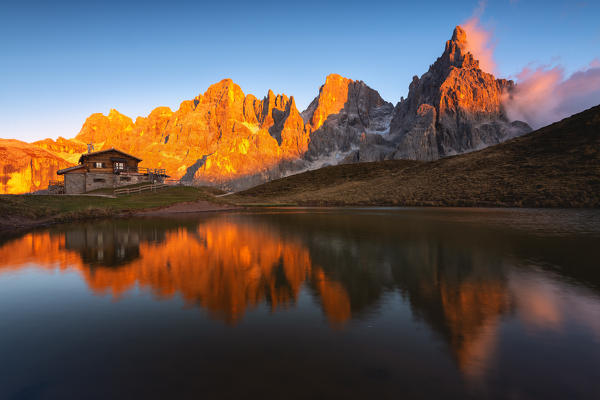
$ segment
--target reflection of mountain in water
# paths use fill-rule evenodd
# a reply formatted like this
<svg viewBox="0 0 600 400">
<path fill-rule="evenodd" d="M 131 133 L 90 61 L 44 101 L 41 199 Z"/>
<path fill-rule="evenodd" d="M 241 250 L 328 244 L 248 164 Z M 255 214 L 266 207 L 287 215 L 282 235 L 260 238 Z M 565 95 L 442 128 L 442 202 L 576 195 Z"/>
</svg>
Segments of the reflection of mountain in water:
<svg viewBox="0 0 600 400">
<path fill-rule="evenodd" d="M 460 367 L 465 371 L 473 366 L 477 368 L 489 357 L 494 345 L 490 330 L 496 323 L 499 316 L 509 311 L 509 296 L 507 289 L 505 273 L 502 263 L 476 252 L 444 245 L 434 241 L 408 254 L 402 261 L 402 265 L 394 269 L 394 279 L 408 298 L 413 309 L 413 313 L 424 320 L 448 342 Z"/>
<path fill-rule="evenodd" d="M 197 221 L 129 220 L 69 226 L 45 232 L 31 233 L 5 244 L 0 250 L 0 270 L 17 269 L 32 262 L 48 268 L 77 269 L 95 294 L 111 293 L 117 298 L 137 286 L 150 291 L 159 298 L 181 296 L 189 306 L 199 305 L 215 318 L 232 323 L 240 320 L 249 309 L 265 303 L 273 310 L 294 306 L 303 287 L 312 292 L 332 326 L 341 326 L 352 317 L 358 318 L 376 308 L 386 291 L 397 290 L 408 300 L 415 317 L 425 321 L 448 345 L 461 370 L 469 376 L 481 373 L 494 353 L 500 317 L 519 308 L 524 318 L 538 318 L 552 314 L 552 310 L 536 311 L 535 293 L 527 292 L 530 286 L 513 282 L 518 271 L 531 260 L 593 287 L 600 281 L 592 272 L 591 260 L 582 256 L 581 248 L 591 245 L 584 240 L 565 237 L 536 237 L 500 227 L 493 228 L 468 222 L 450 223 L 424 218 L 391 218 L 367 213 L 354 215 L 350 218 L 342 213 L 313 214 L 288 213 L 268 215 L 228 215 Z"/>
<path fill-rule="evenodd" d="M 287 215 L 285 221 L 278 222 L 281 237 L 300 237 L 310 250 L 311 259 L 314 264 L 323 266 L 325 273 L 344 288 L 350 299 L 351 313 L 358 317 L 378 303 L 385 291 L 397 289 L 407 298 L 416 317 L 422 319 L 445 339 L 463 372 L 475 373 L 494 349 L 493 329 L 500 315 L 509 311 L 510 305 L 505 267 L 500 256 L 502 249 L 495 237 L 481 237 L 481 232 L 463 232 L 463 236 L 456 236 L 454 230 L 418 221 L 401 221 L 399 225 L 382 223 L 381 219 L 370 215 L 358 216 L 331 215 L 323 216 Z"/>
<path fill-rule="evenodd" d="M 8 243 L 0 249 L 0 264 L 6 268 L 34 262 L 52 268 L 60 261 L 63 268 L 76 267 L 96 294 L 110 292 L 117 297 L 137 285 L 148 289 L 161 298 L 181 295 L 188 304 L 197 304 L 205 308 L 215 317 L 230 322 L 238 321 L 248 309 L 266 301 L 273 310 L 293 304 L 298 297 L 302 284 L 308 281 L 320 297 L 323 308 L 332 323 L 342 323 L 350 317 L 349 299 L 343 287 L 329 279 L 321 268 L 312 265 L 308 251 L 297 241 L 282 241 L 269 226 L 258 226 L 242 221 L 237 222 L 210 220 L 200 225 L 168 227 L 148 223 L 149 219 L 87 225 L 71 225 L 60 231 L 33 233 Z"/>
</svg>

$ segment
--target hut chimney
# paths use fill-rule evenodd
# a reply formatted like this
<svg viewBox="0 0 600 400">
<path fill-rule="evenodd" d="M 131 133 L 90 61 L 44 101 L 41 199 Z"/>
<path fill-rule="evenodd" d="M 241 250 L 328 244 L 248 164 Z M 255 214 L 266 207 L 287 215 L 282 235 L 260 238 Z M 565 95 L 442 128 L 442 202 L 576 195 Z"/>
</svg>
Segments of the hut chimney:
<svg viewBox="0 0 600 400">
<path fill-rule="evenodd" d="M 90 153 L 94 150 L 94 147 L 92 143 L 88 143 L 90 144 L 87 144 L 87 148 L 89 154 Z"/>
</svg>

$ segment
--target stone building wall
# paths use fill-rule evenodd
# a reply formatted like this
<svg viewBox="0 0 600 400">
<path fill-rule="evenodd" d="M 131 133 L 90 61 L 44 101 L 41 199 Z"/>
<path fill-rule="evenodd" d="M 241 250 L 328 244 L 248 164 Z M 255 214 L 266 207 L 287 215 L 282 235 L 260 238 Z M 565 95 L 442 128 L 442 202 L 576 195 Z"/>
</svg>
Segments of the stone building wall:
<svg viewBox="0 0 600 400">
<path fill-rule="evenodd" d="M 68 173 L 64 175 L 65 191 L 66 194 L 79 194 L 85 192 L 86 182 L 85 184 L 86 179 L 86 175 L 81 173 Z"/>
<path fill-rule="evenodd" d="M 69 173 L 65 174 L 65 193 L 70 194 L 78 194 L 105 188 L 114 188 L 147 182 L 150 183 L 148 175 L 140 174 L 128 174 L 96 173 L 89 172 L 85 173 Z"/>
<path fill-rule="evenodd" d="M 113 188 L 115 180 L 115 175 L 111 173 L 89 173 L 89 172 L 85 174 L 85 191 L 87 192 L 99 189 L 106 188 Z"/>
</svg>

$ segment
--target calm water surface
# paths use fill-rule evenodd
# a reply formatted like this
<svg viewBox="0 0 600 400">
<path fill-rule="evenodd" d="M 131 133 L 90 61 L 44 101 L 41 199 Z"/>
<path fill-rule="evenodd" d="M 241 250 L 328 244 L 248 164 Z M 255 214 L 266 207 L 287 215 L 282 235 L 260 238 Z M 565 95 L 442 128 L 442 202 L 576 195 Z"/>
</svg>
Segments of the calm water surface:
<svg viewBox="0 0 600 400">
<path fill-rule="evenodd" d="M 30 233 L 0 242 L 0 399 L 227 398 L 425 398 L 600 399 L 600 211 L 558 210 L 371 209 L 367 210 L 289 209 L 168 218 L 119 220 L 67 225 Z"/>
</svg>

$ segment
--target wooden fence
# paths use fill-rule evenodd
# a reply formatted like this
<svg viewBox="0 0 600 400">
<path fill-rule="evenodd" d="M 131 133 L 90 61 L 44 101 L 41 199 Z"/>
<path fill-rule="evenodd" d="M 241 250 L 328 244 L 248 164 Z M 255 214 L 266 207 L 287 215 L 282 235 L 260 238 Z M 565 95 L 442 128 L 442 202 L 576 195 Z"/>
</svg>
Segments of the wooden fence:
<svg viewBox="0 0 600 400">
<path fill-rule="evenodd" d="M 167 187 L 170 185 L 159 183 L 155 184 L 151 184 L 139 186 L 131 188 L 127 188 L 115 189 L 114 191 L 114 195 L 119 196 L 117 195 L 122 195 L 136 193 L 140 193 L 143 191 L 156 191 L 163 188 Z"/>
</svg>

